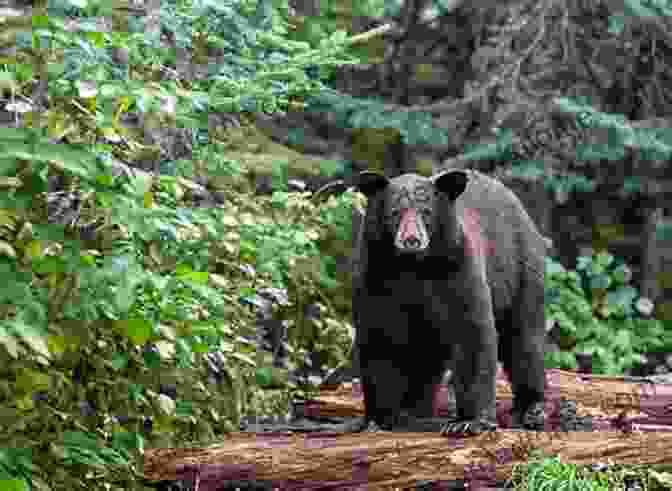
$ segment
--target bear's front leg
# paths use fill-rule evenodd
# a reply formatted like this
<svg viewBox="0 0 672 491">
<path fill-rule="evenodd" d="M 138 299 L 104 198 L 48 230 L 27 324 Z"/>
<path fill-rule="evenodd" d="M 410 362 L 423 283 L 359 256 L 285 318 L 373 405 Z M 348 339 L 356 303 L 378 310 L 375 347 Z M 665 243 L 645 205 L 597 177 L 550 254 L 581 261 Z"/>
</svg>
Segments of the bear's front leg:
<svg viewBox="0 0 672 491">
<path fill-rule="evenodd" d="M 477 434 L 487 431 L 493 431 L 497 429 L 496 418 L 496 370 L 497 366 L 496 335 L 494 331 L 494 325 L 490 328 L 484 326 L 478 327 L 471 325 L 464 328 L 471 330 L 470 336 L 479 337 L 478 342 L 468 343 L 455 348 L 455 371 L 453 375 L 457 409 L 457 420 L 447 424 L 441 429 L 441 434 L 447 436 L 463 436 L 469 434 Z M 479 330 L 483 332 L 477 334 Z"/>
<path fill-rule="evenodd" d="M 392 359 L 369 359 L 363 348 L 361 355 L 362 359 L 362 383 L 367 424 L 373 421 L 382 429 L 391 429 L 397 426 L 400 415 L 401 404 L 408 387 L 407 375 L 402 371 L 399 362 Z"/>
<path fill-rule="evenodd" d="M 464 317 L 446 325 L 454 340 L 453 347 L 454 382 L 458 419 L 454 422 L 446 424 L 442 430 L 442 435 L 456 435 L 475 434 L 496 429 L 496 382 L 497 360 L 497 337 L 488 286 L 481 283 L 479 288 L 472 290 L 471 295 L 466 290 Z"/>
</svg>

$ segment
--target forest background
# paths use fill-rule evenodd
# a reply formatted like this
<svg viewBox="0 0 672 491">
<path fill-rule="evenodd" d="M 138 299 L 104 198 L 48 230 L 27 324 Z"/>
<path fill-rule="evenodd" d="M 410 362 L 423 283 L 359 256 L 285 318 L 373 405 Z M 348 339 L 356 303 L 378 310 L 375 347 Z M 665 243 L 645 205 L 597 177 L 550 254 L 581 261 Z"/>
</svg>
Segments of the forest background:
<svg viewBox="0 0 672 491">
<path fill-rule="evenodd" d="M 548 367 L 574 368 L 589 356 L 594 373 L 668 373 L 672 367 L 671 184 L 672 6 L 663 2 L 601 2 L 594 0 L 482 2 L 395 2 L 165 1 L 160 4 L 58 0 L 30 5 L 9 3 L 0 8 L 0 176 L 0 265 L 3 282 L 0 305 L 0 446 L 7 489 L 77 489 L 111 483 L 115 489 L 133 489 L 140 480 L 139 458 L 144 447 L 208 442 L 236 429 L 244 416 L 286 413 L 292 399 L 310 396 L 329 369 L 348 363 L 351 338 L 349 269 L 353 220 L 363 208 L 362 196 L 350 191 L 323 201 L 315 191 L 338 179 L 347 185 L 357 171 L 368 167 L 391 175 L 411 171 L 428 175 L 445 167 L 468 167 L 494 174 L 515 189 L 554 248 L 547 265 Z"/>
</svg>

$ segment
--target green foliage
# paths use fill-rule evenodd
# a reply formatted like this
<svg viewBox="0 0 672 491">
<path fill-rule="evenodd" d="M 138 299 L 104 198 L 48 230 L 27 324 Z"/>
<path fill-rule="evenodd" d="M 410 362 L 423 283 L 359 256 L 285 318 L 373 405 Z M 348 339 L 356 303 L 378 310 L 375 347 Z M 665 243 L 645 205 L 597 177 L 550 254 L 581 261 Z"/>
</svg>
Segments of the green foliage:
<svg viewBox="0 0 672 491">
<path fill-rule="evenodd" d="M 145 21 L 97 0 L 52 0 L 48 16 L 36 16 L 17 38 L 17 62 L 2 65 L 2 79 L 25 99 L 46 69 L 49 110 L 23 114 L 23 128 L 0 128 L 0 175 L 19 184 L 0 194 L 0 409 L 3 417 L 0 439 L 0 489 L 39 489 L 136 489 L 142 469 L 134 462 L 147 446 L 174 445 L 211 440 L 235 429 L 242 413 L 273 414 L 286 410 L 291 397 L 311 389 L 292 385 L 246 337 L 254 335 L 254 316 L 238 300 L 272 284 L 288 289 L 290 302 L 277 313 L 289 323 L 290 362 L 295 366 L 307 352 L 319 353 L 323 364 L 330 367 L 344 361 L 352 339 L 348 318 L 350 297 L 348 278 L 336 269 L 336 257 L 350 254 L 353 195 L 346 193 L 317 210 L 302 194 L 286 194 L 287 162 L 275 162 L 275 193 L 269 198 L 240 193 L 247 167 L 231 159 L 208 131 L 207 115 L 212 111 L 284 111 L 300 107 L 303 99 L 314 109 L 334 110 L 344 128 L 398 128 L 407 143 L 445 143 L 448 136 L 434 126 L 428 113 L 388 113 L 379 101 L 357 101 L 322 86 L 337 67 L 357 60 L 337 17 L 338 2 L 331 4 L 334 15 L 310 22 L 307 32 L 290 34 L 287 2 L 168 0 L 160 3 L 160 31 L 146 29 Z M 655 325 L 610 306 L 628 304 L 628 293 L 614 293 L 607 303 L 608 319 L 594 320 L 592 298 L 581 294 L 583 275 L 570 279 L 560 276 L 546 280 L 554 284 L 563 307 L 548 312 L 579 340 L 629 354 L 637 342 L 665 337 Z M 144 145 L 121 122 L 126 115 L 171 113 L 160 124 L 193 130 L 193 161 L 171 162 L 173 173 L 151 179 L 116 177 L 109 164 L 113 156 L 139 160 L 132 151 Z M 80 240 L 77 230 L 47 223 L 43 200 L 49 174 L 56 171 L 75 181 L 84 203 L 82 213 L 95 227 L 95 239 Z M 190 49 L 194 62 L 205 62 L 210 49 L 223 55 L 202 79 L 172 81 L 167 75 L 176 63 L 176 50 L 162 48 L 157 35 L 162 31 L 172 36 L 174 47 Z M 181 208 L 186 191 L 179 178 L 204 177 L 226 191 L 227 203 L 219 208 Z M 369 15 L 397 9 L 401 2 L 355 2 L 358 13 Z M 128 67 L 112 60 L 113 47 L 129 50 Z M 316 302 L 323 313 L 319 320 L 305 318 L 304 306 Z M 94 17 L 110 14 L 115 32 L 103 32 Z M 223 354 L 222 366 L 213 372 L 205 355 L 216 351 Z M 617 336 L 608 336 L 606 321 L 621 322 Z M 160 391 L 163 384 L 176 386 L 175 400 Z M 80 30 L 74 30 L 64 15 L 75 16 Z M 343 172 L 342 163 L 330 162 L 331 172 Z M 165 109 L 164 99 L 173 99 L 174 112 Z M 611 288 L 598 278 L 591 288 Z M 667 137 L 656 135 L 656 146 Z M 479 149 L 483 157 L 493 149 Z"/>
<path fill-rule="evenodd" d="M 319 79 L 327 75 L 333 67 L 358 61 L 349 55 L 343 34 L 337 31 L 314 47 L 304 42 L 295 42 L 287 39 L 287 22 L 275 8 L 265 8 L 266 2 L 243 2 L 236 0 L 222 2 L 194 2 L 186 0 L 162 3 L 159 13 L 163 31 L 171 32 L 178 47 L 200 49 L 216 48 L 224 51 L 226 62 L 212 66 L 211 76 L 194 84 L 194 89 L 186 93 L 172 84 L 162 84 L 160 93 L 177 98 L 177 120 L 190 127 L 195 126 L 188 113 L 199 106 L 202 115 L 210 108 L 237 112 L 243 110 L 273 112 L 287 109 L 293 99 L 316 93 L 323 89 Z M 82 21 L 83 33 L 68 31 L 58 12 L 74 13 L 60 5 L 54 5 L 54 10 L 42 28 L 33 30 L 33 36 L 62 55 L 63 62 L 49 64 L 50 89 L 60 96 L 81 96 L 80 80 L 94 81 L 104 85 L 87 89 L 97 97 L 97 109 L 108 123 L 116 120 L 110 112 L 120 97 L 125 97 L 127 110 L 147 106 L 161 94 L 123 79 L 127 77 L 125 69 L 111 59 L 109 48 L 121 46 L 129 49 L 131 66 L 175 65 L 175 51 L 158 49 L 158 39 L 152 39 L 142 26 L 126 33 L 101 33 L 93 22 L 89 27 Z M 81 15 L 88 15 L 86 11 L 70 4 Z M 254 16 L 249 15 L 254 7 Z"/>
<path fill-rule="evenodd" d="M 232 178 L 237 178 L 241 176 L 242 172 L 239 164 L 233 160 L 227 158 L 222 145 L 215 142 L 211 144 L 200 145 L 195 148 L 193 153 L 192 160 L 182 160 L 176 162 L 176 174 L 187 179 L 192 179 L 199 174 L 215 177 Z M 195 162 L 203 163 L 203 166 L 196 167 Z"/>
<path fill-rule="evenodd" d="M 127 450 L 122 446 L 117 447 L 113 446 L 109 447 L 101 446 L 99 442 L 85 433 L 79 432 L 67 432 L 62 435 L 62 440 L 56 444 L 58 448 L 55 450 L 63 455 L 63 463 L 67 466 L 85 464 L 100 469 L 104 469 L 108 466 L 123 466 L 127 464 L 130 456 Z"/>
<path fill-rule="evenodd" d="M 193 82 L 189 90 L 173 82 L 152 83 L 155 68 L 175 63 L 175 53 L 164 49 L 127 13 L 127 32 L 103 33 L 86 17 L 108 12 L 101 3 L 83 1 L 50 4 L 51 12 L 18 42 L 21 49 L 43 49 L 49 56 L 49 94 L 54 102 L 44 121 L 31 115 L 26 128 L 0 128 L 2 155 L 0 174 L 20 179 L 18 187 L 0 195 L 0 230 L 2 234 L 0 321 L 0 407 L 5 423 L 0 436 L 0 478 L 2 489 L 24 489 L 23 481 L 44 484 L 40 489 L 80 489 L 106 483 L 114 489 L 133 489 L 141 470 L 133 460 L 147 445 L 197 443 L 236 429 L 241 413 L 274 414 L 286 410 L 291 396 L 311 389 L 293 386 L 247 338 L 255 334 L 254 316 L 238 299 L 271 284 L 289 289 L 290 303 L 281 315 L 290 321 L 290 361 L 293 366 L 308 352 L 318 351 L 327 366 L 343 362 L 352 339 L 348 324 L 338 319 L 327 291 L 341 289 L 331 258 L 320 253 L 318 245 L 332 225 L 348 214 L 339 208 L 317 210 L 304 196 L 286 194 L 287 166 L 277 161 L 274 196 L 251 199 L 244 185 L 247 169 L 230 158 L 206 131 L 205 116 L 214 108 L 276 111 L 288 108 L 290 100 L 322 90 L 319 80 L 332 67 L 353 59 L 345 54 L 345 35 L 337 31 L 311 45 L 286 39 L 286 15 L 266 2 L 162 2 L 159 14 L 164 30 L 173 33 L 177 47 L 223 49 L 226 59 L 205 80 Z M 160 109 L 166 96 L 174 98 L 175 113 L 169 123 L 193 130 L 194 160 L 171 163 L 175 172 L 149 180 L 113 176 L 109 146 L 99 143 L 101 135 L 138 145 L 119 123 L 127 113 Z M 43 204 L 36 200 L 47 188 L 47 176 L 53 169 L 75 180 L 84 204 L 82 212 L 96 228 L 95 240 L 80 241 L 75 230 L 46 223 Z M 219 208 L 181 208 L 186 189 L 179 178 L 203 177 L 227 194 L 227 204 Z M 3 76 L 19 87 L 37 75 L 30 62 L 3 65 Z M 128 48 L 132 76 L 109 56 L 113 47 Z M 204 355 L 214 351 L 226 354 L 215 376 Z M 320 320 L 305 320 L 303 306 L 315 302 L 323 310 Z M 62 14 L 77 15 L 81 32 L 66 28 Z M 159 391 L 164 384 L 175 385 L 175 401 Z M 330 162 L 323 167 L 330 172 L 341 172 L 342 163 Z M 75 138 L 84 145 L 51 142 Z M 74 117 L 67 100 L 78 102 Z M 260 386 L 281 388 L 262 391 Z"/>
<path fill-rule="evenodd" d="M 32 489 L 31 479 L 35 466 L 32 461 L 32 457 L 30 449 L 20 448 L 2 448 L 0 451 L 0 489 L 11 491 L 28 491 Z"/>
<path fill-rule="evenodd" d="M 316 246 L 304 230 L 299 229 L 291 224 L 268 224 L 250 223 L 241 225 L 241 258 L 244 262 L 255 263 L 260 271 L 270 274 L 277 285 L 285 285 L 290 275 L 293 265 L 291 260 L 300 257 L 308 258 L 316 257 L 318 252 Z M 274 204 L 283 209 L 286 202 L 284 197 L 277 191 L 274 195 Z"/>
<path fill-rule="evenodd" d="M 574 117 L 577 132 L 591 137 L 599 132 L 607 137 L 601 137 L 597 143 L 594 138 L 587 138 L 588 143 L 579 144 L 576 148 L 572 160 L 581 162 L 582 166 L 607 161 L 606 165 L 620 165 L 626 157 L 625 148 L 637 149 L 639 155 L 642 160 L 666 161 L 672 156 L 672 130 L 666 127 L 654 128 L 639 128 L 632 125 L 627 121 L 624 115 L 603 113 L 594 108 L 589 97 L 559 97 L 554 100 L 554 108 Z M 547 189 L 554 192 L 559 202 L 571 192 L 594 192 L 599 182 L 569 169 L 554 168 L 553 172 L 548 172 L 547 164 L 542 160 L 520 160 L 515 151 L 520 135 L 515 135 L 509 128 L 499 128 L 495 130 L 496 140 L 485 145 L 478 143 L 467 149 L 462 158 L 475 161 L 491 159 L 506 164 L 512 177 L 521 177 L 541 180 Z M 627 196 L 645 191 L 642 176 L 624 176 L 620 191 L 621 196 Z M 552 121 L 546 121 L 546 125 L 552 125 Z"/>
<path fill-rule="evenodd" d="M 322 37 L 317 46 L 311 47 L 308 43 L 287 39 L 288 25 L 283 14 L 270 6 L 270 2 L 259 1 L 253 16 L 249 16 L 250 5 L 245 2 L 196 2 L 192 8 L 189 4 L 166 13 L 164 27 L 175 31 L 176 37 L 180 34 L 186 40 L 191 38 L 191 33 L 197 32 L 207 45 L 221 49 L 227 54 L 226 62 L 216 68 L 213 78 L 201 86 L 211 93 L 210 103 L 212 107 L 232 111 L 257 111 L 274 112 L 288 107 L 291 98 L 306 95 L 323 89 L 318 77 L 327 75 L 329 68 L 358 61 L 348 54 L 344 38 L 338 30 L 326 38 Z M 189 26 L 184 32 L 180 33 L 179 25 Z M 196 23 L 187 21 L 193 18 L 199 19 Z"/>
<path fill-rule="evenodd" d="M 320 234 L 316 241 L 319 252 L 319 263 L 315 270 L 320 272 L 317 278 L 319 289 L 306 296 L 327 305 L 330 311 L 337 312 L 340 318 L 351 319 L 351 279 L 349 275 L 338 271 L 336 265 L 338 257 L 350 257 L 352 250 L 352 209 L 357 198 L 351 192 L 344 195 L 331 199 L 319 209 L 317 221 Z M 297 316 L 299 328 L 304 340 L 301 345 L 308 352 L 318 353 L 327 366 L 334 367 L 346 361 L 353 339 L 352 327 L 328 317 L 309 325 L 303 321 L 300 311 Z M 301 285 L 297 283 L 292 283 L 292 289 Z"/>
<path fill-rule="evenodd" d="M 605 252 L 589 257 L 578 257 L 576 271 L 568 271 L 559 263 L 547 257 L 545 275 L 546 291 L 545 318 L 558 324 L 561 336 L 561 348 L 572 352 L 547 353 L 547 363 L 551 366 L 576 369 L 574 353 L 593 353 L 593 369 L 595 373 L 617 374 L 641 361 L 641 353 L 655 351 L 668 351 L 672 345 L 672 334 L 659 320 L 644 318 L 637 309 L 643 302 L 636 289 L 629 285 L 631 274 L 629 267 Z"/>
<path fill-rule="evenodd" d="M 596 188 L 596 182 L 570 170 L 562 173 L 547 173 L 546 164 L 543 160 L 518 160 L 513 152 L 513 136 L 511 130 L 497 130 L 496 139 L 493 143 L 485 144 L 478 144 L 471 147 L 462 155 L 465 160 L 481 161 L 490 159 L 511 164 L 509 172 L 510 177 L 539 180 L 543 182 L 545 189 L 554 193 L 556 197 L 562 195 L 566 196 L 571 192 L 593 192 Z"/>
<path fill-rule="evenodd" d="M 556 456 L 549 456 L 537 449 L 530 452 L 530 461 L 523 464 L 516 464 L 513 469 L 511 482 L 516 490 L 530 491 L 538 489 L 557 490 L 571 490 L 602 491 L 629 488 L 628 482 L 636 479 L 644 485 L 644 489 L 658 490 L 669 489 L 670 474 L 661 470 L 665 467 L 656 465 L 656 469 L 649 465 L 637 465 L 611 464 L 605 469 L 596 470 L 589 465 L 580 465 L 566 463 Z"/>
<path fill-rule="evenodd" d="M 527 464 L 525 486 L 529 489 L 537 489 L 544 488 L 550 490 L 559 489 L 575 491 L 607 491 L 609 488 L 605 485 L 601 485 L 584 477 L 576 465 L 562 463 L 558 457 L 548 457 L 538 461 L 532 461 Z"/>
<path fill-rule="evenodd" d="M 663 242 L 668 242 L 672 243 L 672 222 L 666 222 L 657 228 L 657 233 L 656 240 Z"/>
<path fill-rule="evenodd" d="M 110 5 L 106 2 L 98 0 L 50 0 L 48 3 L 48 12 L 52 15 L 64 15 L 82 17 L 93 17 L 107 13 L 109 14 L 110 9 Z"/>
<path fill-rule="evenodd" d="M 307 109 L 314 111 L 328 110 L 334 113 L 340 125 L 347 128 L 373 128 L 380 129 L 387 128 L 399 130 L 404 142 L 410 145 L 426 144 L 433 143 L 439 145 L 444 145 L 448 143 L 449 137 L 443 129 L 434 126 L 431 114 L 423 111 L 411 112 L 392 112 L 384 107 L 384 103 L 373 98 L 364 100 L 352 97 L 333 90 L 325 89 L 307 99 Z"/>
<path fill-rule="evenodd" d="M 122 233 L 110 236 L 102 257 L 82 248 L 79 242 L 66 239 L 67 233 L 55 226 L 34 225 L 36 240 L 57 239 L 61 247 L 58 255 L 37 253 L 31 262 L 32 272 L 19 272 L 18 263 L 2 258 L 14 283 L 6 294 L 16 309 L 11 318 L 3 320 L 0 342 L 6 350 L 5 373 L 25 373 L 21 383 L 0 398 L 0 405 L 16 400 L 11 414 L 35 414 L 34 430 L 48 440 L 59 441 L 60 430 L 105 431 L 107 446 L 117 439 L 179 442 L 208 439 L 234 427 L 243 409 L 277 412 L 288 400 L 288 390 L 306 390 L 286 386 L 279 397 L 260 397 L 256 384 L 272 387 L 286 384 L 240 335 L 253 333 L 252 318 L 234 299 L 254 290 L 255 286 L 272 284 L 289 289 L 291 302 L 284 316 L 291 320 L 290 337 L 293 364 L 308 352 L 319 351 L 329 366 L 343 361 L 352 339 L 348 327 L 332 318 L 334 311 L 324 293 L 341 285 L 316 245 L 329 230 L 338 229 L 338 234 L 349 234 L 350 194 L 318 210 L 306 200 L 306 196 L 280 192 L 252 201 L 231 195 L 230 208 L 188 210 L 177 206 L 180 189 L 174 177 L 161 177 L 149 191 L 137 181 L 111 178 L 108 170 L 91 165 L 89 174 L 77 167 L 84 178 L 82 188 L 94 192 L 108 223 L 116 226 Z M 102 465 L 110 472 L 125 456 L 102 445 L 95 451 L 85 441 L 76 438 L 54 459 L 38 452 L 38 460 L 72 471 L 72 480 L 88 467 Z M 230 353 L 222 383 L 205 383 L 203 353 L 218 350 Z M 304 320 L 301 306 L 315 301 L 324 306 L 324 317 L 318 321 Z M 174 403 L 158 392 L 157 384 L 167 378 L 177 385 L 178 398 Z M 260 277 L 252 282 L 228 268 L 241 262 L 252 265 Z M 228 286 L 223 289 L 210 283 L 217 265 L 225 265 Z M 73 414 L 76 425 L 50 426 L 55 414 Z M 41 444 L 24 435 L 21 427 L 8 430 L 29 448 Z M 150 432 L 142 429 L 143 416 L 152 416 L 155 424 Z M 83 364 L 89 367 L 87 380 L 73 379 Z M 92 414 L 80 414 L 81 403 L 95 402 Z M 47 403 L 32 400 L 35 393 L 48 390 Z M 52 285 L 63 286 L 62 299 L 54 296 Z M 16 291 L 25 291 L 25 302 L 17 301 Z M 114 423 L 116 414 L 129 416 L 120 423 Z M 50 375 L 44 377 L 40 365 L 48 368 Z M 260 408 L 249 406 L 266 400 Z M 58 310 L 50 306 L 57 299 Z"/>
<path fill-rule="evenodd" d="M 575 114 L 580 127 L 588 129 L 593 128 L 599 128 L 607 132 L 609 144 L 592 144 L 577 149 L 577 158 L 584 160 L 603 159 L 620 161 L 623 157 L 624 145 L 635 146 L 641 149 L 645 158 L 652 159 L 668 159 L 672 154 L 672 133 L 669 128 L 645 129 L 634 128 L 626 124 L 625 116 L 617 114 L 604 114 L 594 109 L 588 100 L 581 98 L 574 100 L 566 98 L 560 98 L 556 101 L 564 111 Z"/>
<path fill-rule="evenodd" d="M 668 0 L 629 0 L 624 3 L 624 13 L 610 16 L 609 19 L 609 32 L 621 34 L 628 23 L 628 17 L 653 17 L 668 16 L 672 15 L 672 6 Z"/>
</svg>

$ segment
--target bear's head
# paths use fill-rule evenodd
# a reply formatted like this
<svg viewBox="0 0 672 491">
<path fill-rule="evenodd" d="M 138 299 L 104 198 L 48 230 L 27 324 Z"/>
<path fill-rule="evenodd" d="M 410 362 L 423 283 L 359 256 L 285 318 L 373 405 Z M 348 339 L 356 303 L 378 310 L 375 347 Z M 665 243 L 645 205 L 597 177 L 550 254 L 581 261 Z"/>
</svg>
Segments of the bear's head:
<svg viewBox="0 0 672 491">
<path fill-rule="evenodd" d="M 411 256 L 421 259 L 431 253 L 432 243 L 438 242 L 443 249 L 441 253 L 447 253 L 446 247 L 457 246 L 461 243 L 463 233 L 461 219 L 456 210 L 455 201 L 465 191 L 469 178 L 468 172 L 459 170 L 452 170 L 443 172 L 430 178 L 411 173 L 404 174 L 391 179 L 377 173 L 365 171 L 358 175 L 357 189 L 367 196 L 368 202 L 366 220 L 365 239 L 371 241 L 391 241 L 396 255 Z"/>
</svg>

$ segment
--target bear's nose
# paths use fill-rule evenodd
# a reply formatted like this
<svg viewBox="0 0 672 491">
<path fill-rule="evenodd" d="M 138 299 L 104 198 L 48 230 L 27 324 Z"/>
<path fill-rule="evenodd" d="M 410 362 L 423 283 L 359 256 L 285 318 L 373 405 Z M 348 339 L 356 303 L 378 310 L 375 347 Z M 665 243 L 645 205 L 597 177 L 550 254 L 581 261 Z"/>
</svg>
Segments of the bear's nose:
<svg viewBox="0 0 672 491">
<path fill-rule="evenodd" d="M 417 237 L 413 236 L 414 237 L 409 237 L 404 240 L 403 244 L 405 248 L 413 249 L 417 249 L 421 247 L 421 242 Z"/>
</svg>

